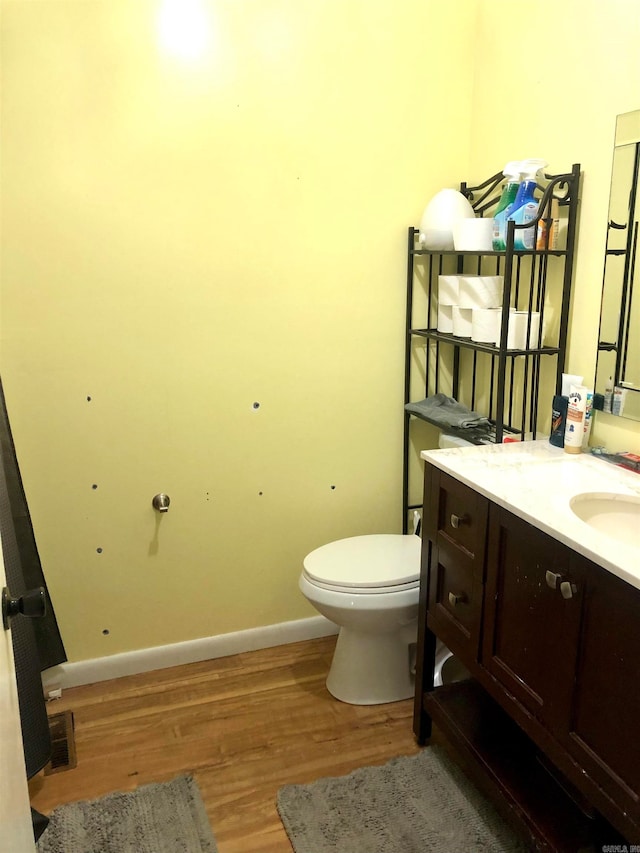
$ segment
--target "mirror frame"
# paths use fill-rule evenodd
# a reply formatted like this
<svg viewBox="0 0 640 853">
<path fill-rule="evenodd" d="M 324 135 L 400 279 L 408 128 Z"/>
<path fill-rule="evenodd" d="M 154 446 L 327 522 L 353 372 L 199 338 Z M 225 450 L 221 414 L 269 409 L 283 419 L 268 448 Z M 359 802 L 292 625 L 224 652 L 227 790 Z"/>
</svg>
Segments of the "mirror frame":
<svg viewBox="0 0 640 853">
<path fill-rule="evenodd" d="M 638 241 L 638 220 L 640 216 L 640 110 L 617 115 L 608 216 L 595 382 L 595 391 L 604 396 L 604 412 L 640 421 L 640 362 L 637 376 L 628 377 L 627 369 L 630 346 L 640 352 L 640 288 L 637 259 Z M 616 339 L 610 340 L 613 324 L 616 329 Z M 621 198 L 625 208 L 621 222 Z M 617 313 L 614 325 L 610 320 Z"/>
</svg>

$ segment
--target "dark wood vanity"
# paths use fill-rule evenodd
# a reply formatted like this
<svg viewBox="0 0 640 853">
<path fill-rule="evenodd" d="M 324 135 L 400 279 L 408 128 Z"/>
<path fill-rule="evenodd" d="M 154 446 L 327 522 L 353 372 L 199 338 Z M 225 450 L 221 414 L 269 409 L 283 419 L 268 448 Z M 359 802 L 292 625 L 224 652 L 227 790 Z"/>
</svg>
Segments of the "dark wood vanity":
<svg viewBox="0 0 640 853">
<path fill-rule="evenodd" d="M 607 844 L 640 844 L 640 619 L 640 590 L 565 544 L 427 461 L 425 468 L 421 586 L 414 730 L 420 744 L 430 738 L 432 721 L 456 749 L 468 772 L 494 799 L 502 812 L 525 831 L 533 849 L 565 851 L 601 850 Z M 470 672 L 472 678 L 433 689 L 436 635 Z"/>
</svg>

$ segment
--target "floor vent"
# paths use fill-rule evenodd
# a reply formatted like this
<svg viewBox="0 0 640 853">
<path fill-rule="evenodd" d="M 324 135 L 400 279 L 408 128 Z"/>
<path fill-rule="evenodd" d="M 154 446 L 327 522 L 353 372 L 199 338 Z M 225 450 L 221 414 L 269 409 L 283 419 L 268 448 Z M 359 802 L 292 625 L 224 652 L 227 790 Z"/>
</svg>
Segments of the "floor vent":
<svg viewBox="0 0 640 853">
<path fill-rule="evenodd" d="M 74 720 L 72 711 L 67 711 L 49 716 L 49 726 L 52 748 L 51 759 L 44 769 L 45 776 L 75 768 L 77 764 L 74 731 Z"/>
</svg>

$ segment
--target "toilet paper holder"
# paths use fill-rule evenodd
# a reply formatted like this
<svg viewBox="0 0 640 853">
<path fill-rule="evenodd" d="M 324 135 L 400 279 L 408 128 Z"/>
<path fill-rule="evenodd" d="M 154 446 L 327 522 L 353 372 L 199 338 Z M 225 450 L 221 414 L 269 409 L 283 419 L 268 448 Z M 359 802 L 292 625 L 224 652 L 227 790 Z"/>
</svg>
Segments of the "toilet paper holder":
<svg viewBox="0 0 640 853">
<path fill-rule="evenodd" d="M 153 497 L 152 501 L 152 505 L 154 509 L 161 513 L 165 513 L 169 511 L 170 499 L 168 495 L 163 493 L 158 493 Z"/>
</svg>

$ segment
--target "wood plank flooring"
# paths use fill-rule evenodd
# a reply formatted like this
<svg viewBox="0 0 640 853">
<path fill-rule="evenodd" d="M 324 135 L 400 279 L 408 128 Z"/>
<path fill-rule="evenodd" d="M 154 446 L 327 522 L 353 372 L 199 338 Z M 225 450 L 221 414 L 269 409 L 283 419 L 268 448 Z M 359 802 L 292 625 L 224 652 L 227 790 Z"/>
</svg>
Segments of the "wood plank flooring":
<svg viewBox="0 0 640 853">
<path fill-rule="evenodd" d="M 70 710 L 74 713 L 78 767 L 49 776 L 39 775 L 29 782 L 32 806 L 45 814 L 61 803 L 97 797 L 114 790 L 130 790 L 148 782 L 168 780 L 181 773 L 193 773 L 200 787 L 220 853 L 292 853 L 275 805 L 277 788 L 289 782 L 308 782 L 323 776 L 342 775 L 364 765 L 382 764 L 393 756 L 414 754 L 419 750 L 412 732 L 412 700 L 374 706 L 352 706 L 333 699 L 324 684 L 337 638 L 328 637 L 65 690 L 61 699 L 48 704 L 49 714 Z"/>
</svg>

